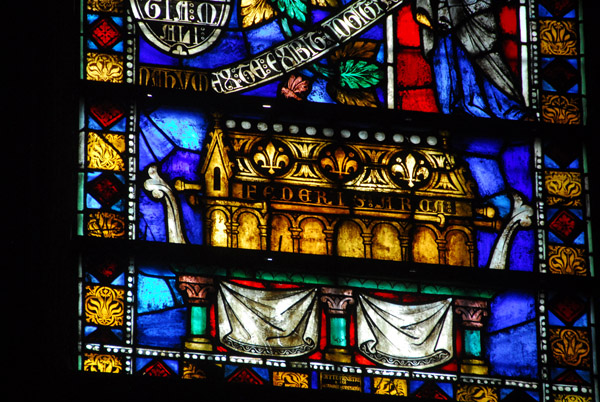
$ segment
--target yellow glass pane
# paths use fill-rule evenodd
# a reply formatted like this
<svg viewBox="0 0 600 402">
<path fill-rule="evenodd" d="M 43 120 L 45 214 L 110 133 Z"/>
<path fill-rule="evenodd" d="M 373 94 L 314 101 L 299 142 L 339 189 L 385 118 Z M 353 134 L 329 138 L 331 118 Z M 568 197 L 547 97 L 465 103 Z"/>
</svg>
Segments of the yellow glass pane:
<svg viewBox="0 0 600 402">
<path fill-rule="evenodd" d="M 343 221 L 338 227 L 336 247 L 338 256 L 365 258 L 363 237 L 361 235 L 362 232 L 360 227 L 355 223 L 351 221 Z"/>
<path fill-rule="evenodd" d="M 439 253 L 435 233 L 430 229 L 426 227 L 419 227 L 417 230 L 413 239 L 412 252 L 414 262 L 435 264 L 439 264 Z"/>
<path fill-rule="evenodd" d="M 121 154 L 126 150 L 125 136 L 116 134 L 105 134 L 101 135 L 93 132 L 88 133 L 87 150 L 87 163 L 89 168 L 93 169 L 97 169 L 117 171 L 125 171 L 125 164 Z"/>
<path fill-rule="evenodd" d="M 372 257 L 376 259 L 389 260 L 402 260 L 402 252 L 398 230 L 390 224 L 383 223 L 375 226 L 373 230 L 372 249 Z"/>
<path fill-rule="evenodd" d="M 240 248 L 257 250 L 261 249 L 261 243 L 258 218 L 253 213 L 241 213 L 238 218 L 238 247 Z"/>
</svg>

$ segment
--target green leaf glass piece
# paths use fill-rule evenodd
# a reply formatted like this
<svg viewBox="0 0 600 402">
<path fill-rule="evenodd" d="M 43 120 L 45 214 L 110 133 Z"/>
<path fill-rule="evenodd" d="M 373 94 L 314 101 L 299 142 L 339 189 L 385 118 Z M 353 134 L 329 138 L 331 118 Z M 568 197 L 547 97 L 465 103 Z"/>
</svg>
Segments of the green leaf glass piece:
<svg viewBox="0 0 600 402">
<path fill-rule="evenodd" d="M 378 84 L 383 77 L 378 65 L 369 62 L 364 60 L 345 60 L 340 63 L 340 85 L 343 87 L 347 87 L 351 89 L 370 88 Z"/>
<path fill-rule="evenodd" d="M 291 18 L 303 23 L 306 23 L 307 7 L 305 0 L 272 0 L 277 7 L 279 11 L 286 14 Z"/>
</svg>

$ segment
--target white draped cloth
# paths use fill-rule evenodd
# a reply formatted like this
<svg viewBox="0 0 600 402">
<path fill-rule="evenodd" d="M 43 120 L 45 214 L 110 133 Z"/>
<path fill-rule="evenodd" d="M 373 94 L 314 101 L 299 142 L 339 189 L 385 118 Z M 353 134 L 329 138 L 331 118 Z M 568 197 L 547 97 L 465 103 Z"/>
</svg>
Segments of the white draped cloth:
<svg viewBox="0 0 600 402">
<path fill-rule="evenodd" d="M 303 355 L 316 349 L 319 332 L 317 289 L 268 290 L 244 287 L 232 283 L 224 282 L 220 285 L 217 303 L 219 326 L 219 337 L 221 342 L 234 350 L 245 353 L 264 356 L 291 357 Z"/>
<path fill-rule="evenodd" d="M 361 352 L 371 359 L 385 366 L 400 368 L 428 368 L 442 364 L 450 360 L 453 355 L 453 347 L 451 298 L 427 304 L 398 304 L 364 295 L 359 295 L 357 307 L 357 341 Z"/>
</svg>

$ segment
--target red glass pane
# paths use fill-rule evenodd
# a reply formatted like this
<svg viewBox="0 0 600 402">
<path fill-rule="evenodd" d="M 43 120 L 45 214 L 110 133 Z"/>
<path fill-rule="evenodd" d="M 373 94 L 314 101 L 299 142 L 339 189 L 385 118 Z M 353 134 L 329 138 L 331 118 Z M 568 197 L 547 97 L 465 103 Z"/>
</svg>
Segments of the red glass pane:
<svg viewBox="0 0 600 402">
<path fill-rule="evenodd" d="M 358 352 L 354 355 L 356 363 L 362 365 L 374 366 L 375 364 L 359 353 Z"/>
<path fill-rule="evenodd" d="M 327 325 L 324 324 L 327 322 L 327 318 L 324 312 L 325 311 L 322 311 L 321 318 L 321 327 L 319 344 L 319 348 L 322 350 L 326 349 L 327 343 L 327 336 L 326 329 Z"/>
<path fill-rule="evenodd" d="M 349 346 L 353 348 L 356 344 L 355 327 L 355 318 L 354 314 L 351 314 L 349 320 Z"/>
<path fill-rule="evenodd" d="M 93 117 L 105 128 L 113 124 L 119 120 L 125 115 L 121 107 L 112 103 L 106 102 L 93 105 L 90 108 L 90 112 Z"/>
<path fill-rule="evenodd" d="M 217 327 L 216 322 L 216 317 L 215 308 L 214 304 L 212 304 L 210 309 L 209 318 L 209 325 L 211 337 L 215 338 L 217 336 L 216 331 Z"/>
<path fill-rule="evenodd" d="M 429 85 L 432 83 L 432 76 L 431 67 L 428 62 L 424 58 L 420 49 L 406 49 L 397 55 L 397 82 L 402 87 L 419 87 Z"/>
<path fill-rule="evenodd" d="M 300 285 L 292 284 L 278 283 L 274 283 L 276 284 L 272 284 L 270 287 L 274 289 L 297 289 L 302 287 Z"/>
<path fill-rule="evenodd" d="M 502 30 L 505 34 L 512 35 L 517 35 L 517 15 L 515 7 L 505 6 L 500 11 L 499 16 L 500 26 Z"/>
<path fill-rule="evenodd" d="M 411 5 L 407 5 L 400 9 L 397 15 L 397 36 L 399 45 L 410 47 L 420 47 L 420 32 L 419 26 L 414 19 Z"/>
<path fill-rule="evenodd" d="M 512 71 L 515 75 L 519 75 L 520 71 L 519 66 L 519 50 L 518 46 L 516 42 L 512 40 L 505 40 L 503 43 L 503 50 L 507 61 Z"/>
<path fill-rule="evenodd" d="M 399 92 L 399 108 L 403 110 L 414 111 L 433 112 L 437 112 L 439 111 L 436 103 L 433 89 L 426 88 L 424 89 L 407 90 Z"/>
<path fill-rule="evenodd" d="M 101 47 L 109 47 L 115 44 L 119 40 L 121 35 L 112 19 L 109 18 L 98 21 L 92 28 L 92 36 L 97 44 Z"/>
<path fill-rule="evenodd" d="M 265 288 L 265 285 L 261 282 L 246 280 L 242 280 L 233 279 L 231 282 L 244 286 L 255 288 Z"/>
<path fill-rule="evenodd" d="M 151 365 L 146 368 L 145 367 L 144 374 L 146 375 L 154 377 L 168 377 L 172 375 L 171 370 L 162 362 L 158 361 Z"/>
</svg>

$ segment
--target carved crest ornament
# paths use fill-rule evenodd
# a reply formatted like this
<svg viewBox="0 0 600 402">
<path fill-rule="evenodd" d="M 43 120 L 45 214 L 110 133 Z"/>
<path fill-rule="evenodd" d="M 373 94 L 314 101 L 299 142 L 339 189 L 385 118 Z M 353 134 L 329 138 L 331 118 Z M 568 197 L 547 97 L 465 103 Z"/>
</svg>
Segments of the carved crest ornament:
<svg viewBox="0 0 600 402">
<path fill-rule="evenodd" d="M 221 34 L 223 26 L 228 22 L 232 7 L 232 0 L 205 0 L 201 1 L 153 0 L 146 1 L 136 0 L 130 0 L 131 10 L 143 34 L 152 45 L 167 53 L 179 56 L 188 56 L 200 53 L 212 45 Z"/>
</svg>

